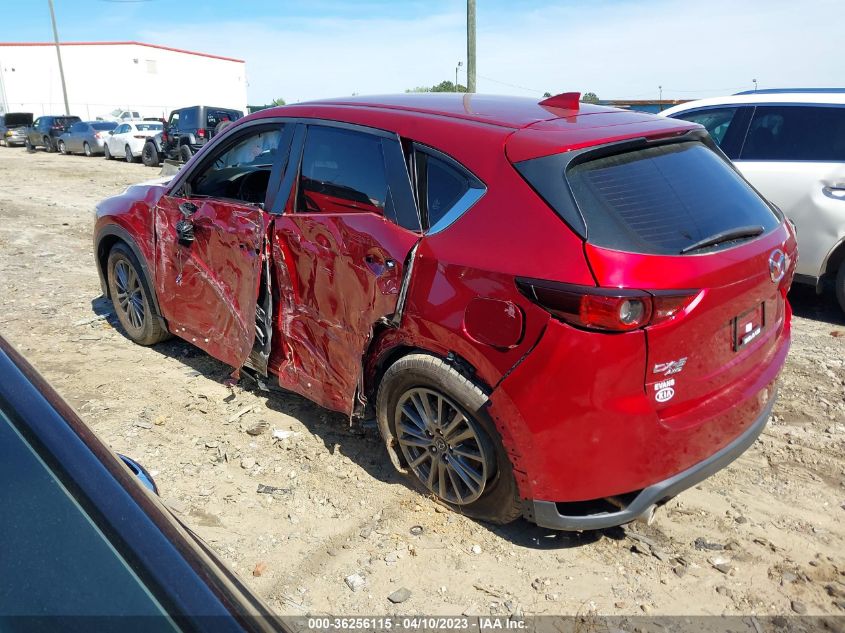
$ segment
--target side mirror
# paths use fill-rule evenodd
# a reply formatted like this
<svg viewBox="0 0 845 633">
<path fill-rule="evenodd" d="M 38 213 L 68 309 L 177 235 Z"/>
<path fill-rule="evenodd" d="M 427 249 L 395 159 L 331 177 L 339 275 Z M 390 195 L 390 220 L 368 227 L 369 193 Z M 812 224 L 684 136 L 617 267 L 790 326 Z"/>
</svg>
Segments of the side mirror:
<svg viewBox="0 0 845 633">
<path fill-rule="evenodd" d="M 198 208 L 195 204 L 189 201 L 185 201 L 179 205 L 179 209 L 182 214 L 184 218 L 188 218 L 196 212 Z"/>
<path fill-rule="evenodd" d="M 109 135 L 113 135 L 114 133 L 114 131 L 112 130 L 108 132 Z"/>
</svg>

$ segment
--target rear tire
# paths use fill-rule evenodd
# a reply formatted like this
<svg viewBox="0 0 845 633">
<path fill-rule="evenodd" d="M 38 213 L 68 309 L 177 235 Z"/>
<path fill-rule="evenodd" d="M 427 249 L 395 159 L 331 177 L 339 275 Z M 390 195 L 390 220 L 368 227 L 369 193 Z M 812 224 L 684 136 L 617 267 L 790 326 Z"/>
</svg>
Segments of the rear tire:
<svg viewBox="0 0 845 633">
<path fill-rule="evenodd" d="M 125 153 L 125 160 L 127 163 L 131 163 L 135 162 L 135 158 L 128 144 L 126 144 L 124 149 Z"/>
<path fill-rule="evenodd" d="M 112 159 L 112 155 L 109 149 L 108 144 L 107 144 L 105 145 L 104 146 L 104 157 L 107 161 Z"/>
<path fill-rule="evenodd" d="M 486 410 L 486 398 L 480 388 L 443 360 L 427 354 L 411 354 L 400 359 L 387 369 L 379 386 L 376 407 L 380 427 L 388 429 L 396 442 L 399 455 L 415 484 L 454 510 L 473 518 L 498 524 L 510 523 L 522 514 L 522 504 L 511 464 L 494 424 Z"/>
<path fill-rule="evenodd" d="M 149 284 L 136 257 L 124 243 L 118 243 L 110 251 L 107 263 L 107 278 L 109 291 L 116 315 L 128 337 L 137 344 L 148 346 L 169 338 L 169 333 L 162 326 L 163 322 L 151 299 Z"/>
<path fill-rule="evenodd" d="M 194 153 L 192 151 L 189 145 L 182 145 L 179 150 L 179 155 L 180 159 L 184 162 L 188 162 Z"/>
<path fill-rule="evenodd" d="M 51 138 L 47 136 L 46 136 L 42 139 L 45 145 L 45 149 L 48 153 L 52 153 L 56 151 L 56 149 L 53 144 Z"/>
<path fill-rule="evenodd" d="M 92 151 L 90 146 L 88 142 L 84 142 L 83 147 L 83 151 L 85 155 L 85 156 L 90 157 L 92 156 Z"/>
<path fill-rule="evenodd" d="M 29 138 L 26 138 L 24 143 L 26 151 L 31 153 L 35 151 L 35 149 L 31 142 Z"/>
<path fill-rule="evenodd" d="M 840 265 L 839 269 L 837 273 L 835 285 L 836 285 L 836 296 L 841 309 L 845 312 L 845 260 Z"/>
<path fill-rule="evenodd" d="M 156 167 L 160 165 L 160 159 L 158 150 L 152 142 L 146 142 L 142 151 L 141 159 L 144 165 L 150 167 Z"/>
</svg>

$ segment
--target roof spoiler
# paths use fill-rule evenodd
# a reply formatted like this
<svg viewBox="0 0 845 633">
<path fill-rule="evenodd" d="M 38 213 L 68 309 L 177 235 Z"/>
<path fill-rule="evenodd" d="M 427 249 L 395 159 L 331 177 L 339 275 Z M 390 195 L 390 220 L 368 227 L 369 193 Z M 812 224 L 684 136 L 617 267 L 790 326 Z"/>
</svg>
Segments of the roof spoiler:
<svg viewBox="0 0 845 633">
<path fill-rule="evenodd" d="M 552 107 L 566 109 L 578 109 L 580 102 L 580 92 L 566 92 L 545 99 L 539 102 L 539 105 L 548 107 Z"/>
</svg>

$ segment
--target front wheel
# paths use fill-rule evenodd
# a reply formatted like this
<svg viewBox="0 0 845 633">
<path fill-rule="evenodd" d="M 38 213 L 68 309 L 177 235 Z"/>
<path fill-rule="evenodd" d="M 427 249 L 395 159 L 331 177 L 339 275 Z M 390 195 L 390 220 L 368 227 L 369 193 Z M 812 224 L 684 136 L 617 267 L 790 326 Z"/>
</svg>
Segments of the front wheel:
<svg viewBox="0 0 845 633">
<path fill-rule="evenodd" d="M 123 328 L 130 339 L 139 344 L 147 346 L 157 343 L 169 337 L 168 332 L 162 327 L 162 323 L 149 294 L 148 285 L 138 261 L 129 248 L 122 243 L 118 243 L 112 249 L 107 260 L 107 278 L 109 290 L 115 312 Z"/>
<path fill-rule="evenodd" d="M 189 145 L 182 145 L 179 150 L 179 155 L 180 159 L 184 162 L 188 162 L 191 158 L 193 153 Z"/>
<path fill-rule="evenodd" d="M 59 141 L 58 146 L 59 153 L 65 155 L 68 153 L 66 149 L 66 145 L 65 145 L 64 141 Z"/>
<path fill-rule="evenodd" d="M 486 410 L 486 397 L 478 387 L 441 359 L 425 354 L 411 354 L 400 359 L 386 371 L 379 387 L 376 406 L 380 426 L 388 430 L 401 454 L 401 458 L 417 484 L 457 511 L 474 518 L 500 524 L 511 522 L 521 514 L 522 506 L 511 464 L 492 421 Z"/>
<path fill-rule="evenodd" d="M 49 153 L 55 152 L 57 150 L 56 149 L 53 144 L 51 138 L 47 136 L 46 136 L 42 139 L 45 146 L 45 150 Z"/>
<path fill-rule="evenodd" d="M 29 138 L 26 138 L 24 143 L 26 151 L 31 153 L 35 151 L 35 149 L 31 142 Z"/>
</svg>

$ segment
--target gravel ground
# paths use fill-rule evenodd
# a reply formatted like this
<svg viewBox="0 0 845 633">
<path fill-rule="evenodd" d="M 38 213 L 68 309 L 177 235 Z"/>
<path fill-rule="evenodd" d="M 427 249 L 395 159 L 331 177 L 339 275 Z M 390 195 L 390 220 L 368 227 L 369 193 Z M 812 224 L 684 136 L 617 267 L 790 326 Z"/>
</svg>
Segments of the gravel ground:
<svg viewBox="0 0 845 633">
<path fill-rule="evenodd" d="M 612 614 L 843 614 L 845 604 L 845 319 L 832 300 L 801 288 L 790 295 L 795 311 L 793 344 L 772 421 L 760 439 L 738 462 L 666 505 L 653 525 L 578 534 L 553 533 L 520 521 L 503 528 L 480 524 L 449 511 L 420 495 L 392 471 L 374 429 L 350 427 L 346 419 L 287 392 L 223 386 L 228 368 L 179 339 L 144 349 L 125 339 L 102 296 L 93 262 L 91 236 L 94 203 L 132 183 L 156 176 L 157 170 L 118 162 L 0 148 L 0 330 L 44 375 L 113 449 L 131 455 L 154 473 L 165 503 L 199 534 L 280 614 Z M 387 596 L 407 588 L 405 600 L 394 605 Z M 279 488 L 274 494 L 260 493 L 260 485 Z"/>
</svg>

